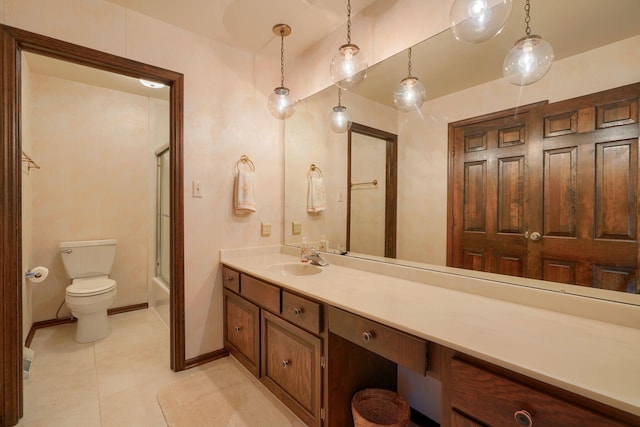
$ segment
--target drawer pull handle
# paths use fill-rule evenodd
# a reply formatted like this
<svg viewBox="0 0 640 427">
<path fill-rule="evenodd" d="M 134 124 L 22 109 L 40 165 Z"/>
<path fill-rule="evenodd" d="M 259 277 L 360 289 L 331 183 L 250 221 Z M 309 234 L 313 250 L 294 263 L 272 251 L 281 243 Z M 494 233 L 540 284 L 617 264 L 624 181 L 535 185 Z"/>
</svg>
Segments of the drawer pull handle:
<svg viewBox="0 0 640 427">
<path fill-rule="evenodd" d="M 234 280 L 234 278 L 230 276 L 228 276 L 227 278 L 226 276 L 226 281 L 230 282 Z"/>
<path fill-rule="evenodd" d="M 240 332 L 241 328 L 240 326 L 237 326 L 233 329 L 237 332 Z"/>
<path fill-rule="evenodd" d="M 531 415 L 525 410 L 519 410 L 514 413 L 514 418 L 517 424 L 524 427 L 530 427 L 533 425 L 533 421 Z"/>
<path fill-rule="evenodd" d="M 362 334 L 362 338 L 365 343 L 369 343 L 374 337 L 373 333 L 371 332 L 363 332 Z"/>
<path fill-rule="evenodd" d="M 290 362 L 288 361 L 290 360 L 286 360 L 286 359 L 282 361 L 282 366 L 283 368 L 287 368 Z"/>
<path fill-rule="evenodd" d="M 295 316 L 299 316 L 303 311 L 302 308 L 295 307 L 294 309 L 293 307 L 293 313 Z"/>
</svg>

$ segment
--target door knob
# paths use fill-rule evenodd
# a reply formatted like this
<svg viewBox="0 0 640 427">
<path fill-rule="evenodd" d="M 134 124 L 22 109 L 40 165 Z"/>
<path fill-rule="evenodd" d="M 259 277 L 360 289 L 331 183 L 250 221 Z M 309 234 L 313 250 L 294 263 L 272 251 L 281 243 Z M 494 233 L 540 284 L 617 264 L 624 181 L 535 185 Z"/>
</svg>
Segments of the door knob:
<svg viewBox="0 0 640 427">
<path fill-rule="evenodd" d="M 541 234 L 538 232 L 529 233 L 529 231 L 526 231 L 523 236 L 524 236 L 525 239 L 529 239 L 533 241 L 539 241 L 541 238 Z"/>
</svg>

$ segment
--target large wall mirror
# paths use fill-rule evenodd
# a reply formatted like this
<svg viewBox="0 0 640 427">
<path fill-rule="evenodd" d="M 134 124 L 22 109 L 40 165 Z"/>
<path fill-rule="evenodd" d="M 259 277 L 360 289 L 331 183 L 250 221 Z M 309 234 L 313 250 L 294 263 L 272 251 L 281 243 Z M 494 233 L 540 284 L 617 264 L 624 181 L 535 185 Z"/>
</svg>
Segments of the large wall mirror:
<svg viewBox="0 0 640 427">
<path fill-rule="evenodd" d="M 403 114 L 394 107 L 392 94 L 395 87 L 408 73 L 408 55 L 405 51 L 371 67 L 365 82 L 354 91 L 342 92 L 341 101 L 351 114 L 353 122 L 397 135 L 397 203 L 396 258 L 393 262 L 433 269 L 444 269 L 447 263 L 449 136 L 449 124 L 476 117 L 540 102 L 556 102 L 640 82 L 640 3 L 635 0 L 617 0 L 609 2 L 598 0 L 537 0 L 531 4 L 531 34 L 539 34 L 554 47 L 555 59 L 550 71 L 541 81 L 528 86 L 514 86 L 501 77 L 504 56 L 525 31 L 523 2 L 516 2 L 503 32 L 485 43 L 470 45 L 456 41 L 450 29 L 412 47 L 412 73 L 426 86 L 427 100 L 419 110 Z M 294 116 L 287 120 L 285 135 L 285 244 L 297 245 L 304 234 L 312 244 L 325 235 L 331 250 L 345 247 L 347 239 L 348 191 L 348 134 L 331 132 L 328 126 L 328 114 L 338 102 L 338 88 L 330 87 L 301 101 Z M 490 276 L 507 284 L 520 284 L 639 305 L 640 295 L 493 275 Z M 312 163 L 322 168 L 327 198 L 327 210 L 309 215 L 306 208 L 307 171 Z M 386 260 L 375 255 L 350 251 L 348 255 Z M 457 268 L 451 271 L 464 275 L 486 275 Z M 301 225 L 300 233 L 294 225 Z"/>
</svg>

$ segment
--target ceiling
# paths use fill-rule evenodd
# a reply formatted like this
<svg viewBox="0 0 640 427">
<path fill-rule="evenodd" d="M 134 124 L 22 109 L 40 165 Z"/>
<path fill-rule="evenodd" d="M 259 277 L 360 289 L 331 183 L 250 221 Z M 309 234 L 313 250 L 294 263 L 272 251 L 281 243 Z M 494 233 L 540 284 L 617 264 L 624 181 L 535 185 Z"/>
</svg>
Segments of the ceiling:
<svg viewBox="0 0 640 427">
<path fill-rule="evenodd" d="M 297 55 L 345 23 L 347 14 L 347 0 L 162 0 L 107 0 L 114 3 L 200 35 L 238 48 L 256 53 L 279 54 L 279 38 L 273 34 L 272 27 L 280 23 L 288 24 L 292 29 L 292 34 L 287 38 L 286 45 L 287 53 Z M 352 17 L 377 0 L 351 0 L 351 11 Z M 380 0 L 391 4 L 397 0 Z"/>
<path fill-rule="evenodd" d="M 432 99 L 486 82 L 502 78 L 502 63 L 506 54 L 516 41 L 525 35 L 523 0 L 514 0 L 510 17 L 501 34 L 486 42 L 479 44 L 467 44 L 457 41 L 453 36 L 452 31 L 448 30 L 417 45 L 412 50 L 412 74 L 420 79 L 427 91 L 427 99 Z M 640 34 L 640 0 L 533 0 L 531 4 L 531 33 L 540 35 L 552 45 L 556 60 L 564 58 Z M 405 51 L 372 67 L 366 79 L 354 92 L 383 104 L 393 107 L 392 92 L 408 71 L 408 55 Z"/>
<path fill-rule="evenodd" d="M 279 37 L 273 35 L 272 26 L 283 21 L 292 27 L 292 35 L 286 42 L 287 54 L 299 54 L 346 22 L 346 0 L 179 0 L 108 0 L 115 3 L 204 36 L 248 51 L 279 55 Z M 523 0 L 515 0 L 510 18 L 502 33 L 485 43 L 470 45 L 456 41 L 449 30 L 413 47 L 412 74 L 420 79 L 427 88 L 427 97 L 431 99 L 501 77 L 502 60 L 515 41 L 524 35 L 524 21 Z M 533 34 L 538 34 L 550 42 L 554 49 L 556 60 L 640 34 L 640 0 L 534 0 L 531 5 L 531 26 Z M 27 59 L 32 71 L 153 97 L 167 99 L 169 90 L 158 91 L 144 88 L 134 79 L 124 77 L 119 84 L 112 74 L 66 63 L 32 55 Z M 405 51 L 372 67 L 366 80 L 355 92 L 381 103 L 393 106 L 391 94 L 398 83 L 407 73 L 407 52 Z M 352 16 L 376 1 L 372 0 L 351 0 Z M 378 0 L 388 8 L 397 0 Z"/>
</svg>

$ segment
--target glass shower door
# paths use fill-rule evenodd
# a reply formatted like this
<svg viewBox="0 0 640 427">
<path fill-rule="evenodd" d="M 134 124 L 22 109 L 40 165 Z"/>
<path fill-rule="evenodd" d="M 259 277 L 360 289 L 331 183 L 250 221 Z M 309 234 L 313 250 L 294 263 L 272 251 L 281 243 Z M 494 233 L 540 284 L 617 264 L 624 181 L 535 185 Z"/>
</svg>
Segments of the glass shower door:
<svg viewBox="0 0 640 427">
<path fill-rule="evenodd" d="M 162 280 L 168 285 L 170 284 L 170 173 L 170 165 L 169 161 L 170 157 L 170 150 L 167 148 L 157 154 L 157 168 L 156 225 L 156 276 Z"/>
</svg>

